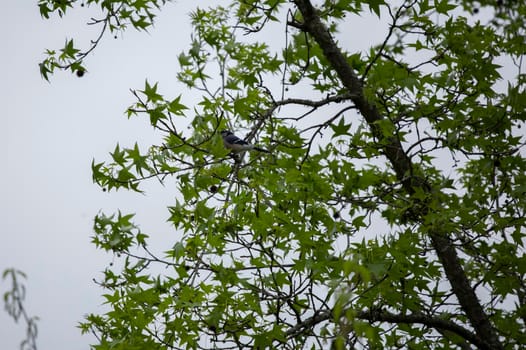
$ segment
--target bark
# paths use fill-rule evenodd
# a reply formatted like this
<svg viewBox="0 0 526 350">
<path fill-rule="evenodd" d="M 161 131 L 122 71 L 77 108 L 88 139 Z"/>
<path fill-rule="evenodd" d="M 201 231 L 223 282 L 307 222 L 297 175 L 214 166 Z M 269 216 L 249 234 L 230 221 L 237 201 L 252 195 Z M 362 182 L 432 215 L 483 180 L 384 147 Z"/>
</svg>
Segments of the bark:
<svg viewBox="0 0 526 350">
<path fill-rule="evenodd" d="M 384 119 L 375 106 L 366 99 L 364 95 L 363 84 L 354 72 L 315 10 L 309 0 L 293 0 L 304 18 L 300 28 L 310 34 L 318 44 L 331 65 L 338 75 L 343 85 L 349 92 L 352 101 L 366 120 L 379 144 L 384 145 L 382 151 L 389 161 L 407 193 L 412 194 L 417 188 L 426 193 L 431 193 L 432 187 L 422 178 L 413 174 L 413 166 L 411 160 L 405 152 L 399 139 L 395 134 L 385 137 L 376 122 Z M 429 233 L 433 246 L 442 264 L 443 268 L 462 309 L 468 318 L 477 335 L 486 346 L 479 346 L 480 348 L 495 349 L 504 349 L 498 338 L 497 333 L 483 309 L 468 279 L 462 266 L 456 250 L 446 232 L 433 231 Z M 424 202 L 423 213 L 427 209 Z"/>
<path fill-rule="evenodd" d="M 422 314 L 413 314 L 401 315 L 395 314 L 385 311 L 372 311 L 368 310 L 357 313 L 357 318 L 368 320 L 372 322 L 405 323 L 403 324 L 420 324 L 431 327 L 443 332 L 451 332 L 460 336 L 472 344 L 476 345 L 479 349 L 492 349 L 482 339 L 463 327 L 448 320 L 430 317 L 430 316 Z M 466 347 L 469 343 L 465 343 Z"/>
<path fill-rule="evenodd" d="M 364 310 L 357 313 L 355 317 L 362 320 L 366 320 L 370 322 L 378 322 L 412 324 L 420 324 L 428 327 L 432 327 L 442 332 L 451 332 L 460 336 L 472 344 L 482 349 L 490 349 L 486 343 L 476 335 L 469 330 L 451 321 L 445 319 L 435 318 L 427 315 L 415 313 L 402 315 L 380 310 Z M 334 315 L 329 310 L 323 310 L 297 324 L 289 329 L 286 333 L 288 337 L 293 337 L 303 333 L 307 333 L 314 327 L 320 323 L 334 318 Z M 463 344 L 469 347 L 468 343 Z"/>
</svg>

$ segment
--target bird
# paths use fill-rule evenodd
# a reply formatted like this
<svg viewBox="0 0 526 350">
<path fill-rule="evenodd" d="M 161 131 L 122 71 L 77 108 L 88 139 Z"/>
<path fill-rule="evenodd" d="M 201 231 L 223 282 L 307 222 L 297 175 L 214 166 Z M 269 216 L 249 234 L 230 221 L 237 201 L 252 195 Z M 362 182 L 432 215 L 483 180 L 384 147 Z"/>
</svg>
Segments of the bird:
<svg viewBox="0 0 526 350">
<path fill-rule="evenodd" d="M 237 153 L 250 150 L 254 150 L 265 153 L 270 153 L 270 151 L 256 146 L 251 144 L 244 140 L 238 137 L 232 132 L 228 130 L 222 130 L 221 133 L 223 141 L 225 148 L 232 150 L 235 153 Z"/>
</svg>

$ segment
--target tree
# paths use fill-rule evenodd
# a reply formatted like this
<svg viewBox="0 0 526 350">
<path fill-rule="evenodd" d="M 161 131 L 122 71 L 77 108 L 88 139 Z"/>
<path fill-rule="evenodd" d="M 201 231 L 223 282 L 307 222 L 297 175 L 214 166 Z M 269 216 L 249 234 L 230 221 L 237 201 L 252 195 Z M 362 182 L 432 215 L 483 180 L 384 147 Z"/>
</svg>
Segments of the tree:
<svg viewBox="0 0 526 350">
<path fill-rule="evenodd" d="M 140 184 L 151 179 L 176 181 L 178 200 L 167 209 L 178 238 L 163 252 L 152 252 L 147 237 L 133 221 L 133 214 L 96 215 L 93 244 L 122 258 L 122 268 L 108 266 L 101 282 L 110 311 L 101 315 L 90 314 L 80 326 L 83 332 L 94 332 L 99 340 L 94 349 L 267 348 L 442 348 L 516 349 L 526 342 L 525 173 L 524 132 L 526 97 L 523 67 L 526 7 L 521 1 L 415 0 L 393 3 L 375 0 L 318 1 L 315 7 L 310 0 L 234 0 L 204 9 L 198 8 L 191 14 L 193 29 L 191 47 L 180 54 L 178 80 L 194 95 L 199 93 L 200 103 L 191 107 L 184 105 L 185 95 L 165 97 L 157 83 L 146 82 L 142 90 L 132 90 L 137 102 L 128 108 L 128 117 L 144 115 L 164 139 L 146 150 L 116 147 L 109 161 L 92 163 L 93 180 L 105 190 L 124 189 L 141 192 Z M 133 28 L 147 30 L 165 1 L 89 0 L 82 3 L 101 7 L 101 34 Z M 70 39 L 59 54 L 50 50 L 40 68 L 46 80 L 57 68 L 84 73 L 87 56 L 99 42 L 82 52 Z M 353 51 L 352 42 L 360 33 L 347 31 L 347 22 L 370 13 L 387 26 L 383 42 L 373 43 L 367 52 Z M 269 155 L 255 152 L 233 156 L 223 146 L 219 130 L 230 129 L 273 152 Z M 75 1 L 39 0 L 42 15 L 65 14 Z M 268 40 L 278 32 L 287 38 L 284 46 Z M 488 21 L 476 16 L 481 8 L 490 13 Z"/>
</svg>

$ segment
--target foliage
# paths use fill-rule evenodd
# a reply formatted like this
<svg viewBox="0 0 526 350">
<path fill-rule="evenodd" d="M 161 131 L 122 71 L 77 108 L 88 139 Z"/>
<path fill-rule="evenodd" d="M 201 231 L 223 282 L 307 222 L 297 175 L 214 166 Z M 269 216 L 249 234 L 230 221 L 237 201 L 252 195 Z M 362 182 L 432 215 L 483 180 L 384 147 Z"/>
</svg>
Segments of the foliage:
<svg viewBox="0 0 526 350">
<path fill-rule="evenodd" d="M 164 142 L 142 151 L 137 144 L 129 148 L 116 147 L 108 162 L 92 162 L 93 180 L 106 190 L 122 188 L 140 192 L 140 184 L 152 178 L 176 182 L 178 198 L 169 209 L 169 219 L 177 233 L 172 246 L 160 253 L 150 251 L 147 237 L 133 221 L 133 214 L 99 215 L 94 219 L 95 245 L 122 258 L 122 268 L 107 267 L 101 284 L 109 313 L 89 316 L 80 326 L 83 332 L 94 332 L 99 340 L 93 349 L 266 348 L 447 348 L 516 349 L 526 342 L 526 281 L 525 228 L 526 161 L 524 157 L 526 106 L 525 75 L 521 66 L 524 54 L 526 5 L 519 1 L 411 0 L 393 4 L 379 0 L 318 1 L 315 9 L 308 0 L 233 0 L 228 4 L 196 9 L 191 16 L 193 31 L 190 47 L 179 55 L 178 79 L 192 95 L 199 94 L 201 102 L 191 107 L 184 103 L 186 93 L 166 98 L 157 83 L 146 82 L 143 89 L 133 91 L 137 102 L 128 108 L 128 117 L 145 117 L 162 136 Z M 130 27 L 147 30 L 164 1 L 91 0 L 86 5 L 100 5 L 105 14 L 99 23 L 113 31 Z M 371 21 L 388 24 L 384 39 L 363 52 L 353 49 L 353 40 L 360 34 L 347 27 L 358 16 L 369 16 Z M 52 50 L 40 68 L 46 80 L 55 68 L 82 70 L 86 55 L 69 40 L 58 59 Z M 232 158 L 224 148 L 218 131 L 227 128 L 246 135 L 247 141 L 261 144 L 272 151 L 271 155 L 252 153 Z M 41 15 L 63 14 L 75 1 L 40 0 Z M 270 39 L 278 34 L 287 39 L 284 46 Z M 476 16 L 481 9 L 491 14 L 488 21 Z"/>
<path fill-rule="evenodd" d="M 9 278 L 11 282 L 11 289 L 3 294 L 4 304 L 6 312 L 17 322 L 22 318 L 26 325 L 26 338 L 20 344 L 20 350 L 36 350 L 37 348 L 36 340 L 38 332 L 37 322 L 39 318 L 37 316 L 29 317 L 29 316 L 24 306 L 24 302 L 26 295 L 25 286 L 20 282 L 20 278 L 26 278 L 26 274 L 24 272 L 12 268 L 4 270 L 2 275 L 2 279 L 5 280 Z"/>
</svg>

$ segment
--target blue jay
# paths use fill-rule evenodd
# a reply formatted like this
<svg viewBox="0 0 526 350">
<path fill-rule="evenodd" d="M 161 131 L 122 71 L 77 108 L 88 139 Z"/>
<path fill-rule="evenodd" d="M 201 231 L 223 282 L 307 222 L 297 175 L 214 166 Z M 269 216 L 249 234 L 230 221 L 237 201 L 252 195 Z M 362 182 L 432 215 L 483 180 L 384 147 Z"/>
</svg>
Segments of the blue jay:
<svg viewBox="0 0 526 350">
<path fill-rule="evenodd" d="M 225 148 L 232 150 L 235 154 L 243 151 L 254 150 L 266 153 L 270 153 L 269 151 L 258 147 L 253 145 L 242 139 L 238 137 L 228 130 L 222 130 L 221 133 L 223 141 Z"/>
</svg>

